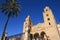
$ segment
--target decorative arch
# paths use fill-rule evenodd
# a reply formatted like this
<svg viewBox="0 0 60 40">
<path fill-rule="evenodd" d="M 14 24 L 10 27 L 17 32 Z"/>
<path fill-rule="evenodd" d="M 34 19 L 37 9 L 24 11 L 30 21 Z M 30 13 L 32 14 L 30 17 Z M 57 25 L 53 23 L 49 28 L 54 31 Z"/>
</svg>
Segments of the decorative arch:
<svg viewBox="0 0 60 40">
<path fill-rule="evenodd" d="M 48 37 L 44 31 L 43 30 L 40 34 L 40 40 L 49 40 Z M 45 38 L 44 39 L 44 37 L 45 37 Z"/>
<path fill-rule="evenodd" d="M 37 40 L 38 39 L 39 40 L 39 33 L 35 33 L 34 35 L 34 39 Z"/>
<path fill-rule="evenodd" d="M 43 30 L 40 35 L 41 35 L 43 38 L 45 34 L 46 34 Z"/>
</svg>

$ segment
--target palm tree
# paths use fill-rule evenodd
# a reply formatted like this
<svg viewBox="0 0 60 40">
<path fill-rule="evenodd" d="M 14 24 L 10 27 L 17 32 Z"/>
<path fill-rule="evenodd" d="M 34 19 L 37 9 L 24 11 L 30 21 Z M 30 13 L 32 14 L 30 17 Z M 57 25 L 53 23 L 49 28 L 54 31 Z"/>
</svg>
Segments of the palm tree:
<svg viewBox="0 0 60 40">
<path fill-rule="evenodd" d="M 2 4 L 1 11 L 2 9 L 2 13 L 3 11 L 6 16 L 7 14 L 7 18 L 8 17 L 4 26 L 4 30 L 3 31 L 1 40 L 3 40 L 3 39 L 5 35 L 6 30 L 8 22 L 11 16 L 14 17 L 15 14 L 17 17 L 20 11 L 21 5 L 15 0 L 6 0 L 6 2 Z"/>
</svg>

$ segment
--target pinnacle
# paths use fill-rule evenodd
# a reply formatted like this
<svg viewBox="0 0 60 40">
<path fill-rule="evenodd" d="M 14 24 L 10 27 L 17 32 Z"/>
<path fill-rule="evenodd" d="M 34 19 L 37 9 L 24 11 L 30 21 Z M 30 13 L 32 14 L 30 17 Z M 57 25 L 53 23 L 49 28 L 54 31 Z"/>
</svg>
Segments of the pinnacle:
<svg viewBox="0 0 60 40">
<path fill-rule="evenodd" d="M 26 19 L 26 20 L 30 20 L 30 16 L 28 15 Z"/>
</svg>

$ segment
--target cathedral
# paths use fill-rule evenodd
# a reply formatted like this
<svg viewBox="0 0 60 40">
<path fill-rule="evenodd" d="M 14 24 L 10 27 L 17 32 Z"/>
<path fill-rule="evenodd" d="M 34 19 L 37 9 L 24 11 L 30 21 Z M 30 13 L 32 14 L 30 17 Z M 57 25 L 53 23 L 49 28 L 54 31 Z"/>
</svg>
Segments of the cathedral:
<svg viewBox="0 0 60 40">
<path fill-rule="evenodd" d="M 60 40 L 60 23 L 58 24 L 56 24 L 56 21 L 53 14 L 52 10 L 51 10 L 47 5 L 44 9 L 43 15 L 44 21 L 43 23 L 38 23 L 37 25 L 33 25 L 32 21 L 31 20 L 30 16 L 27 17 L 24 22 L 23 29 L 23 33 L 24 33 L 21 38 L 12 38 L 14 37 L 8 39 L 11 40 Z M 7 35 L 8 34 L 4 35 L 7 36 Z"/>
<path fill-rule="evenodd" d="M 22 40 L 60 40 L 60 35 L 59 30 L 60 30 L 57 26 L 53 13 L 51 9 L 50 9 L 47 5 L 44 9 L 43 15 L 44 21 L 43 23 L 38 23 L 37 25 L 33 25 L 32 20 L 31 22 L 30 16 L 27 17 L 24 22 L 23 31 L 24 35 L 22 36 Z M 59 25 L 58 24 L 58 26 L 59 26 Z"/>
</svg>

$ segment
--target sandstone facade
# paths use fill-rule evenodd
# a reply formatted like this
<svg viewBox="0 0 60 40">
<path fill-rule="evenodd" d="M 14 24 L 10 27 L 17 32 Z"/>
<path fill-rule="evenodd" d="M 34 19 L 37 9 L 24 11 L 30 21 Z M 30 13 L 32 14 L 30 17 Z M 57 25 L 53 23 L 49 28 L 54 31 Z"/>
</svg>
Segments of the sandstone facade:
<svg viewBox="0 0 60 40">
<path fill-rule="evenodd" d="M 23 31 L 25 34 L 23 36 L 23 40 L 31 40 L 29 39 L 34 40 L 60 40 L 60 38 L 58 28 L 52 11 L 47 5 L 44 9 L 43 15 L 44 21 L 44 23 L 38 23 L 37 25 L 33 25 L 32 21 L 31 20 L 29 15 L 26 19 L 25 19 Z"/>
</svg>

